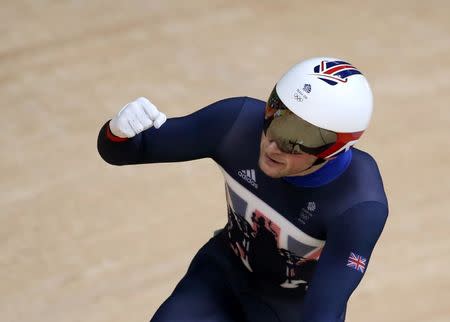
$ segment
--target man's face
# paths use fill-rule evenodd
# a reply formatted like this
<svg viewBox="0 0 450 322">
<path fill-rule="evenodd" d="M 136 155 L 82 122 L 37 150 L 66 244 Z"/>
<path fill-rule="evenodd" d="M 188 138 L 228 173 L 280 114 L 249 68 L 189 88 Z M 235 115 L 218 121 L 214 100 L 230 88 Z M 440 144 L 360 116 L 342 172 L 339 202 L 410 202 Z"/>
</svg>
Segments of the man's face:
<svg viewBox="0 0 450 322">
<path fill-rule="evenodd" d="M 277 144 L 263 133 L 262 133 L 260 146 L 259 167 L 268 177 L 278 178 L 286 176 L 301 175 L 301 172 L 311 167 L 318 158 L 310 154 L 303 153 L 299 154 L 292 154 L 283 152 L 278 148 Z"/>
</svg>

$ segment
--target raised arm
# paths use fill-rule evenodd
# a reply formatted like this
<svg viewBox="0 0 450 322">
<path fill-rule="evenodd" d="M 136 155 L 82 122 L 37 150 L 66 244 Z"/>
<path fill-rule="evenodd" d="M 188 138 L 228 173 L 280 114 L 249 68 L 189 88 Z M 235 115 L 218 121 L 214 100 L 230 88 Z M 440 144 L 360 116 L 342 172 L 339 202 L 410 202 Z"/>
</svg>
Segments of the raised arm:
<svg viewBox="0 0 450 322">
<path fill-rule="evenodd" d="M 341 317 L 345 310 L 348 299 L 360 282 L 366 270 L 371 253 L 384 227 L 388 212 L 387 206 L 378 202 L 364 202 L 352 208 L 342 215 L 330 222 L 325 246 L 307 292 L 303 306 L 301 322 L 335 322 L 342 321 Z"/>
<path fill-rule="evenodd" d="M 162 120 L 161 116 L 153 110 L 153 118 L 150 111 L 144 109 L 130 112 L 130 117 L 121 115 L 124 119 L 118 120 L 125 107 L 113 120 L 109 121 L 102 127 L 98 136 L 97 147 L 99 153 L 106 162 L 115 165 L 140 164 L 145 163 L 184 161 L 208 157 L 215 158 L 215 152 L 238 116 L 245 101 L 245 97 L 226 99 L 216 102 L 189 115 L 182 117 L 168 119 L 164 124 L 159 124 Z M 134 118 L 144 118 L 143 122 L 137 122 Z M 147 115 L 149 119 L 145 121 Z M 122 130 L 117 131 L 117 127 Z M 111 131 L 112 127 L 115 134 Z"/>
</svg>

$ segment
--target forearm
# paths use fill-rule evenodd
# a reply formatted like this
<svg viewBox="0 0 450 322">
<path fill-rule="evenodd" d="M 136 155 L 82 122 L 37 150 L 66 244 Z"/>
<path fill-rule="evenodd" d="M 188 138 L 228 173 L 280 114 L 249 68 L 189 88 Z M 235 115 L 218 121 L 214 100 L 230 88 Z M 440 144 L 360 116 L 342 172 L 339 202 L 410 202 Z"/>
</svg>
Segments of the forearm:
<svg viewBox="0 0 450 322">
<path fill-rule="evenodd" d="M 100 155 L 107 162 L 114 165 L 136 164 L 145 163 L 186 161 L 208 157 L 214 158 L 217 149 L 223 139 L 232 127 L 242 108 L 245 98 L 232 98 L 219 101 L 186 116 L 168 119 L 159 129 L 152 127 L 128 139 L 123 139 L 116 137 L 109 131 L 107 122 L 101 129 L 98 138 L 97 148 Z"/>
</svg>

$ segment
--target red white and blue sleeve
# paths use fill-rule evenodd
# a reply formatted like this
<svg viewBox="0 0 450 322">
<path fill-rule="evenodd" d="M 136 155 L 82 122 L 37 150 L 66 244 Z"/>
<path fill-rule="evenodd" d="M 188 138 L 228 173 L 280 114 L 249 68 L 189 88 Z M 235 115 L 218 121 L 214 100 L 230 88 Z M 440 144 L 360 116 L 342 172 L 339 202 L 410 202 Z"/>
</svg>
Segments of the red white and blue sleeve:
<svg viewBox="0 0 450 322">
<path fill-rule="evenodd" d="M 302 322 L 326 322 L 343 321 L 342 316 L 345 312 L 347 301 L 360 282 L 366 270 L 373 249 L 384 227 L 388 214 L 388 210 L 385 204 L 375 201 L 366 201 L 355 206 L 338 216 L 333 218 L 328 224 L 327 240 L 302 305 Z"/>
</svg>

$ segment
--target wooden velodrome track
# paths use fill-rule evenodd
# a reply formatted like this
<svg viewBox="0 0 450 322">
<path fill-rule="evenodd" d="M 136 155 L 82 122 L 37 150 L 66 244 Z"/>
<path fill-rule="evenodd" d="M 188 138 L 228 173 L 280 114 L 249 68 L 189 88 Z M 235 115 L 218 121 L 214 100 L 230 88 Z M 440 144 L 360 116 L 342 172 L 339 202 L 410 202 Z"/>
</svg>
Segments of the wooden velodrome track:
<svg viewBox="0 0 450 322">
<path fill-rule="evenodd" d="M 0 320 L 7 322 L 29 321 L 66 322 L 147 321 L 184 273 L 190 260 L 197 250 L 226 219 L 222 174 L 211 160 L 172 164 L 114 167 L 102 161 L 96 152 L 96 138 L 100 126 L 126 103 L 139 96 L 147 96 L 170 117 L 184 115 L 223 97 L 246 95 L 265 99 L 277 79 L 295 62 L 312 56 L 329 55 L 347 58 L 364 72 L 373 85 L 376 107 L 371 126 L 358 147 L 371 153 L 378 160 L 390 202 L 390 218 L 375 251 L 365 278 L 350 300 L 347 321 L 414 321 L 439 322 L 450 321 L 450 278 L 449 197 L 450 72 L 450 3 L 446 1 L 373 1 L 369 5 L 359 1 L 324 1 L 318 5 L 311 1 L 250 1 L 244 5 L 224 0 L 169 1 L 31 1 L 4 0 L 1 5 L 0 62 L 1 131 L 0 258 Z"/>
</svg>

